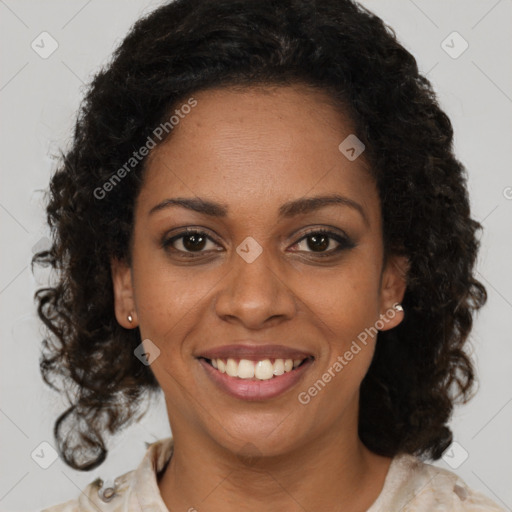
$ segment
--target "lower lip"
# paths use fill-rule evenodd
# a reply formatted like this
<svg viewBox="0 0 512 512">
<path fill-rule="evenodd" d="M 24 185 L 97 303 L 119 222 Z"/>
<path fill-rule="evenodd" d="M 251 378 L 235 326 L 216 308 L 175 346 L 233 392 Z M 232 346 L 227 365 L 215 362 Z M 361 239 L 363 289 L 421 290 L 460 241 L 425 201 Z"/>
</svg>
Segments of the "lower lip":
<svg viewBox="0 0 512 512">
<path fill-rule="evenodd" d="M 268 380 L 258 380 L 242 379 L 222 373 L 216 369 L 203 359 L 199 359 L 200 363 L 205 370 L 207 374 L 219 388 L 228 394 L 236 398 L 250 401 L 267 400 L 278 396 L 284 393 L 294 386 L 301 378 L 312 362 L 312 359 L 306 360 L 303 364 L 289 372 L 274 377 Z"/>
</svg>

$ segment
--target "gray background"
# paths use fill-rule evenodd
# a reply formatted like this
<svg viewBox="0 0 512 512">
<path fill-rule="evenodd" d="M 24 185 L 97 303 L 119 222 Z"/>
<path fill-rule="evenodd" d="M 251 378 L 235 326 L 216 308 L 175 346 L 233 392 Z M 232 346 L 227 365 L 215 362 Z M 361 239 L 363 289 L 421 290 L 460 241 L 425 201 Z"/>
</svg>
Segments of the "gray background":
<svg viewBox="0 0 512 512">
<path fill-rule="evenodd" d="M 54 163 L 51 156 L 69 143 L 76 109 L 90 75 L 107 61 L 112 51 L 140 15 L 157 7 L 161 2 L 108 0 L 52 1 L 0 0 L 0 90 L 1 126 L 0 148 L 1 170 L 0 208 L 1 252 L 0 281 L 0 333 L 3 353 L 0 359 L 1 402 L 0 415 L 0 510 L 33 510 L 76 497 L 80 489 L 100 475 L 106 481 L 136 467 L 145 451 L 145 443 L 170 435 L 162 400 L 157 401 L 148 417 L 113 439 L 109 459 L 98 469 L 84 474 L 70 469 L 58 459 L 45 469 L 39 466 L 52 462 L 52 450 L 41 442 L 53 444 L 52 423 L 65 404 L 60 397 L 42 384 L 37 364 L 41 337 L 32 299 L 35 289 L 46 282 L 44 273 L 30 274 L 29 261 L 35 247 L 45 246 L 44 195 Z M 469 404 L 456 410 L 452 423 L 456 442 L 447 459 L 434 463 L 457 472 L 471 487 L 481 490 L 503 506 L 512 511 L 512 347 L 509 322 L 512 315 L 512 229 L 512 153 L 512 68 L 510 64 L 512 0 L 365 0 L 361 2 L 379 15 L 395 29 L 400 40 L 416 56 L 420 69 L 433 81 L 441 104 L 454 123 L 456 154 L 468 169 L 473 216 L 485 226 L 477 274 L 489 291 L 489 302 L 477 318 L 471 341 L 472 354 L 479 372 L 480 390 Z M 45 60 L 31 48 L 32 41 L 42 47 L 40 34 L 45 30 L 59 43 L 56 51 Z M 464 40 L 470 45 L 464 53 L 453 59 L 464 47 Z M 45 39 L 44 49 L 50 49 L 50 39 Z"/>
</svg>

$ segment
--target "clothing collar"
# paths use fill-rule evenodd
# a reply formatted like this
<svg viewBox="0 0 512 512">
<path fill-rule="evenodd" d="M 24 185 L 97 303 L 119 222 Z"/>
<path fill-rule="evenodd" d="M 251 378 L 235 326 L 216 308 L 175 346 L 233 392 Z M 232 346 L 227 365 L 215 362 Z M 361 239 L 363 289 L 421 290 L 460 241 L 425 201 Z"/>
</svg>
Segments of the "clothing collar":
<svg viewBox="0 0 512 512">
<path fill-rule="evenodd" d="M 134 504 L 138 504 L 142 511 L 150 510 L 152 512 L 169 512 L 162 498 L 158 485 L 158 481 L 171 457 L 173 452 L 174 445 L 172 436 L 155 442 L 149 445 L 146 453 L 140 464 L 133 473 L 132 490 Z"/>
</svg>

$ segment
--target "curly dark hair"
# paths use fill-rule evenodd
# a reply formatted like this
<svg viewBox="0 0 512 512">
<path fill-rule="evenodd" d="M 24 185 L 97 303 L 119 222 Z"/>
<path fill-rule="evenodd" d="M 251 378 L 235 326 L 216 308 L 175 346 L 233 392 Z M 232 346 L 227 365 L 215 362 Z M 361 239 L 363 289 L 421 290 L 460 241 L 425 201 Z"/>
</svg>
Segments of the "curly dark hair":
<svg viewBox="0 0 512 512">
<path fill-rule="evenodd" d="M 408 256 L 407 287 L 403 302 L 406 313 L 401 325 L 379 334 L 375 355 L 360 388 L 359 437 L 372 452 L 391 457 L 403 452 L 438 460 L 453 438 L 447 424 L 455 404 L 471 399 L 475 377 L 472 362 L 464 350 L 475 312 L 487 301 L 486 288 L 473 276 L 479 243 L 476 235 L 482 226 L 470 216 L 465 167 L 454 157 L 452 124 L 440 107 L 430 82 L 420 74 L 414 57 L 398 43 L 394 32 L 378 17 L 352 0 L 179 0 L 163 5 L 136 22 L 114 53 L 110 62 L 95 75 L 81 103 L 70 149 L 60 153 L 60 162 L 50 184 L 47 217 L 52 234 L 52 247 L 35 255 L 32 263 L 55 268 L 58 280 L 35 293 L 39 315 L 50 332 L 43 342 L 40 365 L 45 382 L 68 395 L 69 407 L 55 422 L 54 434 L 61 457 L 72 468 L 89 471 L 102 463 L 108 452 L 105 439 L 135 421 L 137 410 L 161 389 L 149 366 L 142 365 L 132 352 L 141 342 L 139 329 L 128 330 L 116 323 L 110 262 L 111 256 L 130 262 L 130 245 L 135 201 L 141 186 L 147 156 L 105 195 L 97 192 L 145 143 L 148 136 L 185 99 L 200 90 L 226 86 L 277 85 L 303 84 L 322 90 L 348 113 L 366 149 L 364 155 L 376 180 L 381 202 L 385 255 L 399 254 Z"/>
</svg>

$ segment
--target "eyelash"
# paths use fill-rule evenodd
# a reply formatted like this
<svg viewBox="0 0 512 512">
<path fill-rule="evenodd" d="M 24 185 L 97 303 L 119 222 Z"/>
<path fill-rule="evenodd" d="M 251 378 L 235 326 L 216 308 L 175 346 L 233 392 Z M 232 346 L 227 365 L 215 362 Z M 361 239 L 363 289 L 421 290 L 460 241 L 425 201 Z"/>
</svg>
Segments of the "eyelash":
<svg viewBox="0 0 512 512">
<path fill-rule="evenodd" d="M 314 235 L 323 235 L 338 242 L 339 246 L 336 248 L 326 252 L 304 251 L 306 252 L 320 258 L 327 257 L 331 257 L 339 253 L 344 250 L 353 248 L 355 245 L 350 238 L 328 230 L 320 228 L 316 228 L 307 232 L 296 242 L 292 245 L 296 245 Z M 203 231 L 196 229 L 188 229 L 168 239 L 164 239 L 161 244 L 164 249 L 169 251 L 171 249 L 186 258 L 194 258 L 208 251 L 184 251 L 176 249 L 172 246 L 175 241 L 193 235 L 203 235 L 210 241 L 217 243 Z"/>
</svg>

